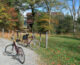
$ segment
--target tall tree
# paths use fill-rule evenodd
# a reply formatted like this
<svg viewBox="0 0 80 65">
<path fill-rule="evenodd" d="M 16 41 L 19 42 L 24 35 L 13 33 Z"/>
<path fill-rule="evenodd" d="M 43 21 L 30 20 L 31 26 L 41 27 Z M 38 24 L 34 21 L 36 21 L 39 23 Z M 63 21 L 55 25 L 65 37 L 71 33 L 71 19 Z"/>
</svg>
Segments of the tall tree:
<svg viewBox="0 0 80 65">
<path fill-rule="evenodd" d="M 8 2 L 5 1 L 1 1 L 0 4 L 0 8 L 1 6 L 0 11 L 0 27 L 2 28 L 4 23 L 4 25 L 5 29 L 8 30 L 16 29 L 20 29 L 20 28 L 22 24 L 19 19 L 18 16 L 19 18 L 19 14 L 18 13 L 13 6 L 12 6 L 7 3 L 10 1 L 8 0 Z M 19 24 L 20 24 L 20 25 L 19 26 Z M 2 27 L 1 27 L 1 26 L 2 26 Z"/>
<path fill-rule="evenodd" d="M 70 13 L 73 18 L 73 32 L 76 33 L 77 31 L 76 27 L 77 29 L 77 22 L 76 21 L 80 14 L 80 0 L 79 1 L 78 3 L 78 0 L 64 0 L 64 1 L 66 8 Z M 77 3 L 77 7 L 76 5 Z"/>
<path fill-rule="evenodd" d="M 26 7 L 27 9 L 31 9 L 32 13 L 32 18 L 34 23 L 35 18 L 36 8 L 40 8 L 39 7 L 40 0 L 24 0 L 25 3 L 26 1 L 27 6 Z"/>
<path fill-rule="evenodd" d="M 51 23 L 51 12 L 54 11 L 58 11 L 64 6 L 62 4 L 64 3 L 62 3 L 58 0 L 43 0 L 42 2 L 42 6 L 47 12 L 49 16 L 49 26 Z M 50 32 L 50 31 L 49 30 L 49 32 Z"/>
<path fill-rule="evenodd" d="M 12 20 L 14 18 L 10 16 L 12 16 L 12 15 L 8 13 L 10 9 L 10 7 L 5 4 L 1 3 L 0 4 L 0 8 L 1 6 L 0 11 L 0 27 L 5 29 L 5 30 L 12 29 L 13 26 L 15 26 L 15 22 L 11 22 L 10 19 Z M 3 27 L 3 26 L 4 26 L 5 27 Z"/>
<path fill-rule="evenodd" d="M 79 4 L 77 13 L 79 18 L 80 16 L 80 0 L 79 0 Z"/>
<path fill-rule="evenodd" d="M 40 35 L 40 43 L 41 41 L 41 34 L 46 34 L 46 49 L 48 45 L 47 46 L 48 42 L 48 36 L 47 32 L 50 30 L 52 30 L 52 26 L 50 25 L 49 24 L 49 18 L 48 14 L 43 12 L 43 13 L 38 12 L 40 13 L 38 14 L 36 14 L 36 22 L 34 22 L 33 29 L 34 27 L 34 31 L 39 33 Z M 39 16 L 39 14 L 40 14 L 40 15 Z"/>
</svg>

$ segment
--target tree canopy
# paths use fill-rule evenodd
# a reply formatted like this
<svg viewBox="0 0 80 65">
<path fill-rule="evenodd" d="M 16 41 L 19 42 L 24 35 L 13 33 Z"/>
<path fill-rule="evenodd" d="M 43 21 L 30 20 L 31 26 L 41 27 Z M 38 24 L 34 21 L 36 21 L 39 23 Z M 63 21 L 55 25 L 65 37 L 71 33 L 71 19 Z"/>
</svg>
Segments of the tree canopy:
<svg viewBox="0 0 80 65">
<path fill-rule="evenodd" d="M 15 8 L 8 6 L 5 2 L 4 4 L 1 0 L 0 5 L 0 31 L 2 27 L 3 28 L 6 30 L 9 30 L 18 29 L 16 28 L 21 26 L 17 25 L 17 22 L 20 23 L 18 18 L 18 14 L 15 9 Z"/>
</svg>

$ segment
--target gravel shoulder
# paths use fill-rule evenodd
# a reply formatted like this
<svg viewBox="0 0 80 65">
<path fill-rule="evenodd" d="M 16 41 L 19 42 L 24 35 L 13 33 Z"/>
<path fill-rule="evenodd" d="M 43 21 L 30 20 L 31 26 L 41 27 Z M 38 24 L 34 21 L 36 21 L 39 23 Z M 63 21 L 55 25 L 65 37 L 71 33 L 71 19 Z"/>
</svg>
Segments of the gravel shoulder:
<svg viewBox="0 0 80 65">
<path fill-rule="evenodd" d="M 13 42 L 6 39 L 0 38 L 0 65 L 41 65 L 43 64 L 39 64 L 39 60 L 40 60 L 38 55 L 33 51 L 27 48 L 22 47 L 24 51 L 25 55 L 25 62 L 26 63 L 22 64 L 11 56 L 7 56 L 4 52 L 5 46 L 12 43 Z"/>
</svg>

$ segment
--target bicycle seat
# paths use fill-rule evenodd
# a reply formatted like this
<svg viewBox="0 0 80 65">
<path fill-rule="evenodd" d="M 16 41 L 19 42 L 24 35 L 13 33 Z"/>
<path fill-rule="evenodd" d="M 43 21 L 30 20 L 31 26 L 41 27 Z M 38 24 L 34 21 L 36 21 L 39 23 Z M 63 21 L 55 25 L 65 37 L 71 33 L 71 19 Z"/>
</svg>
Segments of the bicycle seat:
<svg viewBox="0 0 80 65">
<path fill-rule="evenodd" d="M 16 42 L 20 42 L 21 40 L 20 39 L 16 39 Z"/>
<path fill-rule="evenodd" d="M 29 34 L 25 34 L 27 35 L 23 35 L 23 40 L 29 39 L 28 38 Z"/>
</svg>

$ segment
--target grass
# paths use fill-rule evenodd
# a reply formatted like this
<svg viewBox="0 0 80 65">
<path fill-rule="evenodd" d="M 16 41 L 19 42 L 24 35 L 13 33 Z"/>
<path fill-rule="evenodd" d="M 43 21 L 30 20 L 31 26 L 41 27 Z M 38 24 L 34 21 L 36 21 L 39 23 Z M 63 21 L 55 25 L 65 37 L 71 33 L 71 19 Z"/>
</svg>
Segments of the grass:
<svg viewBox="0 0 80 65">
<path fill-rule="evenodd" d="M 71 37 L 63 36 L 50 36 L 49 39 L 48 49 L 45 48 L 45 40 L 44 42 L 45 38 L 43 37 L 41 45 L 41 49 L 40 47 L 36 52 L 42 57 L 40 58 L 45 60 L 43 61 L 48 65 L 80 65 L 80 39 L 75 38 Z"/>
</svg>

